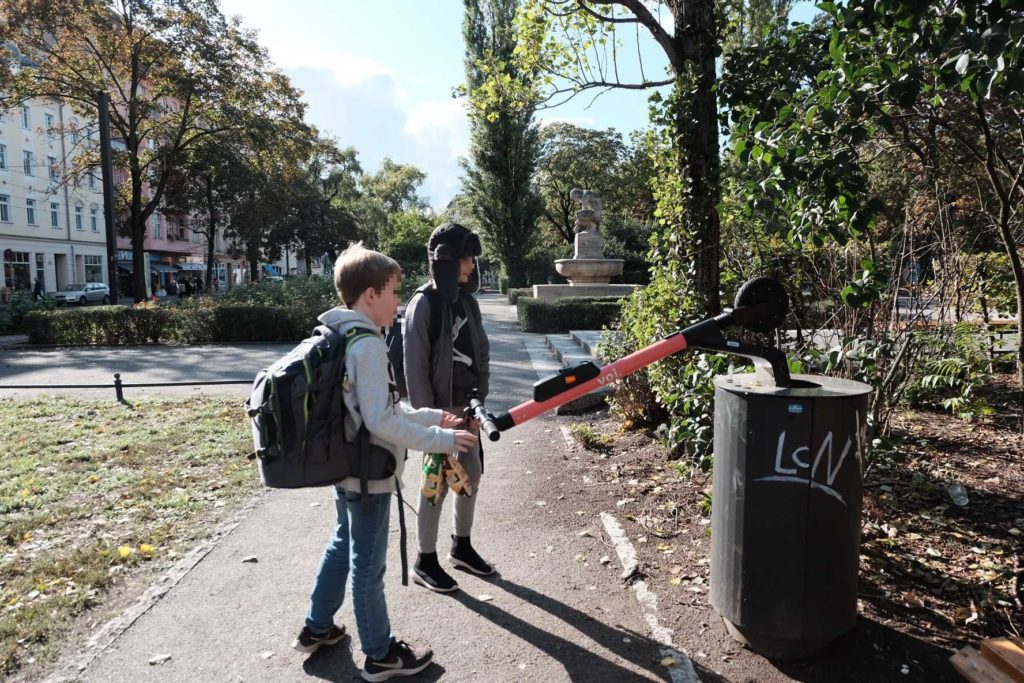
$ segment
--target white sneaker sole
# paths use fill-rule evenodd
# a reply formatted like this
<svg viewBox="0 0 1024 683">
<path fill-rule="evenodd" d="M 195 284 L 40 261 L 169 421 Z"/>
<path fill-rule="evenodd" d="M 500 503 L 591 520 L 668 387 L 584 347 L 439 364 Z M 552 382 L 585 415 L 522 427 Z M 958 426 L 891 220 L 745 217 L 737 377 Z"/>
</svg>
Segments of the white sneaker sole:
<svg viewBox="0 0 1024 683">
<path fill-rule="evenodd" d="M 482 572 L 476 569 L 466 562 L 455 558 L 449 553 L 446 559 L 454 566 L 466 570 L 473 574 L 480 576 L 489 576 L 495 574 L 496 570 L 492 566 L 489 572 Z"/>
<path fill-rule="evenodd" d="M 315 652 L 321 648 L 336 644 L 345 638 L 346 633 L 343 631 L 341 635 L 337 638 L 317 641 L 308 646 L 303 646 L 297 638 L 292 645 L 293 649 L 301 653 L 308 654 Z"/>
<path fill-rule="evenodd" d="M 432 663 L 432 658 L 418 667 L 404 669 L 384 670 L 374 674 L 370 674 L 363 670 L 361 674 L 362 679 L 368 681 L 375 682 L 387 680 L 391 678 L 411 676 L 416 674 L 422 671 Z"/>
<path fill-rule="evenodd" d="M 414 583 L 424 587 L 431 591 L 439 593 L 448 593 L 458 591 L 459 587 L 457 583 L 453 587 L 448 589 L 437 587 L 431 585 L 414 572 L 413 577 Z M 374 680 L 380 680 L 379 678 Z"/>
</svg>

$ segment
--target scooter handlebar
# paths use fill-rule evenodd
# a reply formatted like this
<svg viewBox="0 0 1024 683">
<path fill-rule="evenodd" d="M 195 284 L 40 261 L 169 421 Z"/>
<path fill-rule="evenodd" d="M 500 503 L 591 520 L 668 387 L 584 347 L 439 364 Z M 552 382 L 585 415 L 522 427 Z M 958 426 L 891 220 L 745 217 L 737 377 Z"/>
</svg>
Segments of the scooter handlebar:
<svg viewBox="0 0 1024 683">
<path fill-rule="evenodd" d="M 500 440 L 500 433 L 492 417 L 486 410 L 482 402 L 476 398 L 472 398 L 469 403 L 469 409 L 472 413 L 472 417 L 478 421 L 482 432 L 487 436 L 490 441 L 494 442 Z"/>
</svg>

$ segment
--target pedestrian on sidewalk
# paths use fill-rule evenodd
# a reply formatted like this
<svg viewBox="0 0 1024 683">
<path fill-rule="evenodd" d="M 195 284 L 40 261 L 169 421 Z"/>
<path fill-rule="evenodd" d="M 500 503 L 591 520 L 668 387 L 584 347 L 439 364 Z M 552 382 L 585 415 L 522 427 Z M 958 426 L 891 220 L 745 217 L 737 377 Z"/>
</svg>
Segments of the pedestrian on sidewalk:
<svg viewBox="0 0 1024 683">
<path fill-rule="evenodd" d="M 475 258 L 481 254 L 480 237 L 462 225 L 449 223 L 435 228 L 428 241 L 428 263 L 432 280 L 413 296 L 406 311 L 406 327 L 403 339 L 404 365 L 409 400 L 414 408 L 438 408 L 458 414 L 468 405 L 470 391 L 476 389 L 481 400 L 487 397 L 489 376 L 489 342 L 483 327 L 479 305 L 474 296 L 479 287 L 479 272 Z M 453 457 L 424 451 L 424 482 L 418 504 L 418 531 L 419 553 L 414 568 L 414 581 L 435 592 L 453 592 L 459 585 L 440 565 L 436 550 L 441 512 L 449 481 L 456 497 L 453 507 L 453 534 L 448 560 L 454 566 L 482 576 L 494 574 L 494 568 L 479 556 L 471 544 L 471 533 L 483 464 L 482 451 L 478 445 Z M 476 432 L 478 424 L 469 426 Z"/>
<path fill-rule="evenodd" d="M 328 541 L 317 572 L 305 625 L 292 647 L 307 654 L 340 641 L 346 633 L 332 621 L 344 601 L 347 579 L 351 572 L 353 610 L 365 660 L 361 678 L 370 682 L 418 673 L 430 664 L 433 654 L 429 648 L 412 646 L 393 637 L 383 592 L 391 497 L 401 479 L 407 448 L 446 452 L 474 448 L 478 440 L 472 432 L 452 429 L 464 420 L 460 416 L 439 410 L 411 410 L 400 402 L 381 329 L 391 325 L 398 309 L 401 268 L 392 258 L 364 248 L 360 242 L 345 250 L 335 262 L 335 286 L 342 305 L 321 314 L 319 321 L 344 335 L 352 328 L 376 330 L 351 342 L 346 354 L 343 393 L 346 409 L 344 434 L 356 434 L 364 423 L 373 442 L 395 454 L 395 476 L 369 481 L 364 502 L 358 477 L 347 478 L 335 486 L 337 523 L 333 537 Z"/>
</svg>

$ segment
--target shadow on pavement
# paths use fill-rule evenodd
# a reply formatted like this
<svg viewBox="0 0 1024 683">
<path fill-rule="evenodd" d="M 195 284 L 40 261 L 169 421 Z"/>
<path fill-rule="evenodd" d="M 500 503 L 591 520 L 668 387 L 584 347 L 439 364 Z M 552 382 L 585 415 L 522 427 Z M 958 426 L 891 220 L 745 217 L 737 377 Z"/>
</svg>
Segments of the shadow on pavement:
<svg viewBox="0 0 1024 683">
<path fill-rule="evenodd" d="M 492 604 L 459 591 L 451 597 L 469 609 L 544 652 L 553 659 L 564 665 L 568 679 L 572 681 L 626 681 L 640 679 L 636 674 L 578 643 L 572 642 L 524 621 Z M 499 577 L 489 577 L 486 581 L 531 605 L 538 607 L 559 618 L 609 651 L 664 680 L 668 680 L 668 670 L 660 665 L 659 649 L 660 643 L 621 626 L 611 626 L 546 595 Z"/>
</svg>

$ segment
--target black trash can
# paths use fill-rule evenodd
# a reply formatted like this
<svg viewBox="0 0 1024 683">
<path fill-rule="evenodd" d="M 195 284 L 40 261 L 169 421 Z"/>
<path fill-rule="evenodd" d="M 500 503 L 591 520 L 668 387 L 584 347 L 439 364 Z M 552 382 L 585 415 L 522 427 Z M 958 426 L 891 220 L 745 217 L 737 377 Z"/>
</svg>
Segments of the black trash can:
<svg viewBox="0 0 1024 683">
<path fill-rule="evenodd" d="M 791 389 L 766 384 L 753 373 L 716 377 L 712 527 L 711 603 L 722 617 L 731 635 L 755 651 L 771 657 L 796 658 L 812 653 L 852 628 L 856 623 L 862 481 L 867 435 L 868 384 L 820 376 L 794 375 Z"/>
</svg>

